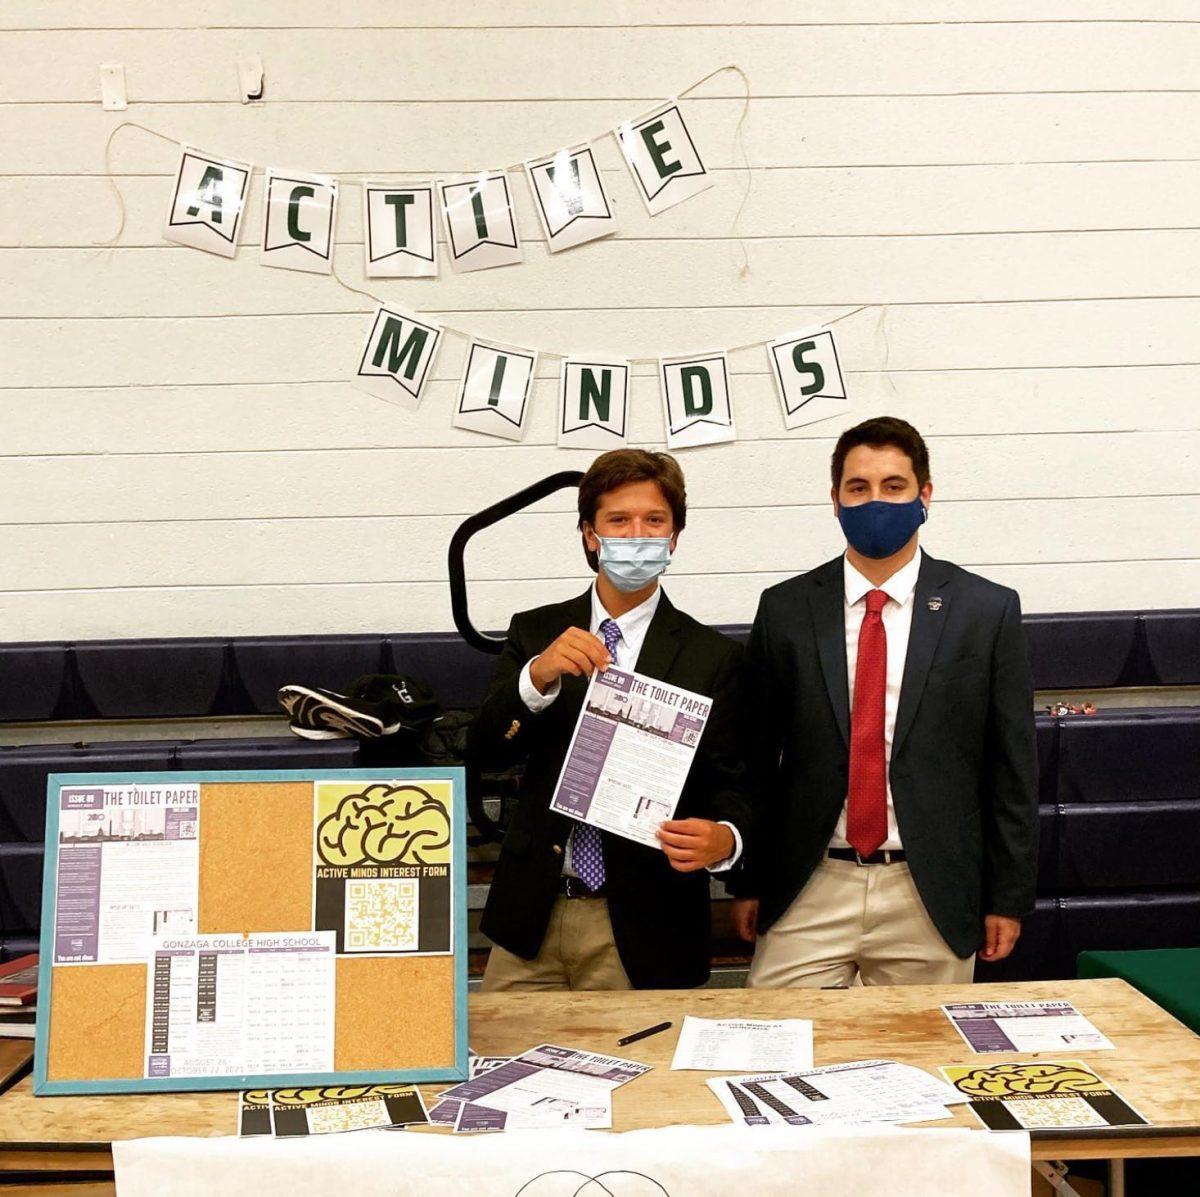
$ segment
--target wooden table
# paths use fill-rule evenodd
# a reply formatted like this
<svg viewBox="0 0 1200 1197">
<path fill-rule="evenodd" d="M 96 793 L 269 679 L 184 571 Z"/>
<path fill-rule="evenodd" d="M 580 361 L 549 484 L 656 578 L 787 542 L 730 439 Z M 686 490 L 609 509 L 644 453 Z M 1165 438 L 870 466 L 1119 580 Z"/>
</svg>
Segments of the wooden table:
<svg viewBox="0 0 1200 1197">
<path fill-rule="evenodd" d="M 484 1055 L 510 1055 L 544 1041 L 622 1056 L 653 1065 L 654 1070 L 614 1094 L 614 1130 L 626 1130 L 672 1124 L 720 1124 L 728 1119 L 704 1081 L 709 1074 L 669 1070 L 682 1017 L 812 1018 L 816 1065 L 883 1057 L 919 1066 L 935 1074 L 939 1065 L 1006 1059 L 1037 1060 L 1038 1055 L 973 1056 L 938 1007 L 947 1002 L 1068 999 L 1116 1045 L 1116 1051 L 1082 1053 L 1084 1059 L 1156 1127 L 1153 1136 L 1130 1136 L 1117 1131 L 1083 1137 L 1035 1138 L 1033 1159 L 1115 1159 L 1159 1155 L 1200 1155 L 1200 1038 L 1122 980 L 980 985 L 857 988 L 841 991 L 799 990 L 709 990 L 473 995 L 470 1000 L 470 1042 Z M 61 1178 L 72 1175 L 92 1183 L 112 1173 L 111 1140 L 156 1135 L 228 1135 L 236 1132 L 236 1093 L 33 1098 L 28 1077 L 0 1098 L 0 1178 L 18 1171 Z M 669 1018 L 672 1030 L 620 1049 L 617 1038 Z M 977 1125 L 965 1106 L 956 1106 L 954 1117 L 928 1126 Z M 54 1192 L 75 1195 L 86 1190 L 72 1185 Z M 427 1101 L 443 1086 L 423 1086 Z M 112 1191 L 87 1185 L 88 1194 Z"/>
</svg>

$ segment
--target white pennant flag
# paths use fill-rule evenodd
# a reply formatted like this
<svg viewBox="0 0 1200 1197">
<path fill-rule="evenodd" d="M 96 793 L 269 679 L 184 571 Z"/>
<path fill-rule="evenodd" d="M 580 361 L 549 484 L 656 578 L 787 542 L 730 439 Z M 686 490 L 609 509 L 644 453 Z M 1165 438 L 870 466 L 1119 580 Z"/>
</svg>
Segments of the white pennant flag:
<svg viewBox="0 0 1200 1197">
<path fill-rule="evenodd" d="M 365 259 L 366 277 L 429 277 L 437 274 L 433 184 L 403 185 L 367 182 L 362 186 Z"/>
<path fill-rule="evenodd" d="M 523 440 L 527 422 L 532 385 L 538 352 L 472 338 L 469 344 L 453 422 L 454 426 L 512 440 Z"/>
<path fill-rule="evenodd" d="M 263 224 L 260 257 L 261 265 L 315 273 L 330 274 L 334 244 L 339 187 L 336 178 L 285 173 L 268 168 L 265 176 Z"/>
<path fill-rule="evenodd" d="M 560 447 L 572 447 L 604 450 L 622 447 L 626 442 L 627 417 L 630 370 L 628 361 L 590 358 L 569 358 L 562 361 L 560 376 L 559 417 L 557 442 Z"/>
<path fill-rule="evenodd" d="M 442 326 L 417 315 L 389 305 L 380 304 L 376 309 L 366 337 L 354 380 L 355 386 L 377 397 L 414 411 L 419 405 L 424 387 L 431 375 L 433 362 L 442 339 Z"/>
<path fill-rule="evenodd" d="M 163 233 L 165 240 L 232 258 L 236 255 L 238 233 L 248 193 L 252 169 L 251 164 L 217 158 L 182 144 L 172 201 Z"/>
<path fill-rule="evenodd" d="M 636 120 L 623 122 L 616 127 L 614 134 L 641 196 L 652 216 L 709 188 L 713 182 L 702 161 L 676 100 L 672 99 Z"/>
<path fill-rule="evenodd" d="M 817 329 L 808 332 L 787 334 L 769 343 L 767 349 L 780 400 L 786 428 L 793 429 L 841 414 L 850 409 L 832 332 L 828 329 Z"/>
<path fill-rule="evenodd" d="M 609 199 L 605 193 L 592 149 L 584 145 L 560 149 L 551 156 L 524 164 L 534 204 L 551 253 L 612 234 L 617 227 Z"/>
<path fill-rule="evenodd" d="M 471 179 L 455 182 L 439 181 L 438 185 L 452 268 L 458 273 L 519 263 L 523 256 L 518 237 L 510 188 L 506 171 L 483 173 Z"/>
<path fill-rule="evenodd" d="M 673 449 L 733 441 L 736 437 L 730 393 L 727 357 L 723 350 L 712 353 L 660 359 L 660 379 L 662 390 L 667 447 Z"/>
</svg>

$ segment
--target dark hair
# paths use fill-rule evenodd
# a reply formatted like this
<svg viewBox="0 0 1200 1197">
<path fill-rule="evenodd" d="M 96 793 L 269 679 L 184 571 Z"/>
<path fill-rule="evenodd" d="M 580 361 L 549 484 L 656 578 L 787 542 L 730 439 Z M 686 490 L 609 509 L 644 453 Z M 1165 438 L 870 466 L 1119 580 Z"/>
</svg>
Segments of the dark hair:
<svg viewBox="0 0 1200 1197">
<path fill-rule="evenodd" d="M 894 446 L 909 456 L 919 487 L 923 487 L 930 479 L 930 469 L 928 449 L 921 435 L 912 425 L 896 417 L 884 416 L 870 419 L 844 431 L 837 441 L 831 460 L 831 474 L 834 491 L 840 487 L 847 455 L 854 448 L 865 445 L 873 447 Z"/>
<path fill-rule="evenodd" d="M 578 528 L 582 531 L 585 523 L 593 526 L 601 498 L 608 493 L 632 482 L 652 481 L 657 484 L 671 510 L 675 532 L 683 531 L 686 521 L 686 489 L 683 473 L 675 458 L 664 452 L 654 452 L 638 449 L 617 449 L 602 454 L 590 466 L 580 483 L 578 493 Z M 598 572 L 598 557 L 583 541 L 583 546 L 588 563 L 592 570 Z"/>
</svg>

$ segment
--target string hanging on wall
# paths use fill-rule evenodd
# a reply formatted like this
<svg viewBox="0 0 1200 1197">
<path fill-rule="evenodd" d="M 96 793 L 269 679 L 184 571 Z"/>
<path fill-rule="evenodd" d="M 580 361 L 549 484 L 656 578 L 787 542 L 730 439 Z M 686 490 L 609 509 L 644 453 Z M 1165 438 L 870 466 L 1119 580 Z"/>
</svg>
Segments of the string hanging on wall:
<svg viewBox="0 0 1200 1197">
<path fill-rule="evenodd" d="M 495 268 L 524 260 L 515 218 L 510 172 L 522 171 L 550 253 L 576 247 L 615 233 L 617 224 L 591 147 L 612 134 L 651 218 L 709 188 L 713 183 L 678 101 L 724 71 L 737 73 L 746 91 L 733 139 L 742 160 L 744 187 L 730 233 L 740 253 L 739 277 L 750 273 L 745 245 L 738 235 L 753 176 L 743 134 L 750 101 L 750 81 L 738 65 L 721 66 L 637 117 L 555 152 L 461 179 L 398 184 L 377 181 L 375 174 L 330 176 L 265 169 L 260 261 L 264 266 L 330 275 L 345 290 L 375 304 L 352 382 L 366 392 L 410 410 L 419 406 L 438 351 L 448 333 L 468 340 L 453 418 L 454 425 L 512 441 L 524 438 L 538 356 L 561 358 L 557 443 L 564 447 L 612 448 L 627 442 L 630 367 L 635 363 L 653 363 L 660 381 L 665 441 L 671 449 L 735 441 L 736 431 L 728 353 L 763 346 L 788 430 L 841 414 L 850 406 L 831 326 L 867 309 L 858 307 L 818 326 L 702 353 L 630 357 L 507 345 L 412 312 L 349 282 L 338 271 L 335 250 L 338 211 L 346 185 L 360 187 L 364 230 L 364 273 L 368 279 L 436 276 L 440 251 L 456 273 Z M 251 162 L 209 154 L 182 142 L 163 236 L 169 241 L 233 259 L 238 252 L 239 233 L 255 168 Z M 128 119 L 111 129 L 104 150 L 106 172 L 119 204 L 118 229 L 102 246 L 115 245 L 124 231 L 127 212 L 110 164 L 113 140 L 127 126 L 175 143 L 176 137 Z M 436 236 L 439 218 L 445 241 Z"/>
</svg>

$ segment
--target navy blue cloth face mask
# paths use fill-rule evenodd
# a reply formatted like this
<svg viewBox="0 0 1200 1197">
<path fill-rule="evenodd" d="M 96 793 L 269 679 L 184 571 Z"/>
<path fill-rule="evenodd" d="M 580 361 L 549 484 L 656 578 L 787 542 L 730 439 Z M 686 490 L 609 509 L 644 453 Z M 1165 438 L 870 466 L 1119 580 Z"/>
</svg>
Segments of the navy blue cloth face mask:
<svg viewBox="0 0 1200 1197">
<path fill-rule="evenodd" d="M 910 502 L 892 502 L 877 500 L 851 506 L 839 504 L 838 519 L 849 544 L 865 557 L 875 559 L 890 557 L 904 547 L 928 517 L 928 512 L 920 496 Z"/>
</svg>

